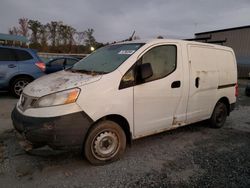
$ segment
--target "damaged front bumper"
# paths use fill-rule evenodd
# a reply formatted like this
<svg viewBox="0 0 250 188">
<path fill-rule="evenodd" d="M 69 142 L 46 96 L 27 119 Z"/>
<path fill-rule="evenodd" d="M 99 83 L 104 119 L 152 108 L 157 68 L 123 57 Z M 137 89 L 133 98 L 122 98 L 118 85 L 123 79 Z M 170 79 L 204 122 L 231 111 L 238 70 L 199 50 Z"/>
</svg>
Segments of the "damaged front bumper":
<svg viewBox="0 0 250 188">
<path fill-rule="evenodd" d="M 63 149 L 77 147 L 81 147 L 83 143 L 88 130 L 93 121 L 88 115 L 83 112 L 78 112 L 70 114 L 54 117 L 34 117 L 26 116 L 19 112 L 16 106 L 13 111 L 11 116 L 15 129 L 26 139 L 35 146 L 40 145 L 47 145 L 55 149 Z"/>
</svg>

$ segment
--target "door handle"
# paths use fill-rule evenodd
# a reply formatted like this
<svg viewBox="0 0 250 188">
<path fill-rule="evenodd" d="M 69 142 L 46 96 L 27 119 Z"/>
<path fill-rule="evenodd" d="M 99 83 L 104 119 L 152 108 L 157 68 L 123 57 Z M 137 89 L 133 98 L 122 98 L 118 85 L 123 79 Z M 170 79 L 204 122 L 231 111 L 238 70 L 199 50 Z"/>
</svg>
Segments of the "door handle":
<svg viewBox="0 0 250 188">
<path fill-rule="evenodd" d="M 175 81 L 171 84 L 171 88 L 179 88 L 181 86 L 181 82 L 179 81 Z"/>
<path fill-rule="evenodd" d="M 17 66 L 14 64 L 10 64 L 9 63 L 8 68 L 13 68 Z"/>
<path fill-rule="evenodd" d="M 195 82 L 195 87 L 198 88 L 199 88 L 199 86 L 200 78 L 198 77 L 196 77 Z"/>
</svg>

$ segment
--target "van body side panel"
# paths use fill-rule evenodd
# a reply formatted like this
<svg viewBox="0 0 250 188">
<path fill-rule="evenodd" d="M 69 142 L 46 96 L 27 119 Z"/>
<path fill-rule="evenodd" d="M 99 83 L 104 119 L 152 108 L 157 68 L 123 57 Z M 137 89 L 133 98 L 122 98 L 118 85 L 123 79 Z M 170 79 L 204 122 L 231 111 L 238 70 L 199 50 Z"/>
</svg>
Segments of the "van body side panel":
<svg viewBox="0 0 250 188">
<path fill-rule="evenodd" d="M 187 112 L 187 119 L 189 123 L 194 122 L 210 118 L 211 112 L 213 105 L 216 100 L 216 94 L 218 86 L 218 72 L 217 65 L 218 61 L 217 60 L 217 56 L 216 52 L 213 47 L 204 46 L 200 45 L 188 45 L 189 59 L 190 85 L 189 94 L 189 98 Z"/>
<path fill-rule="evenodd" d="M 234 57 L 234 53 L 232 51 L 226 50 L 216 50 L 217 55 L 216 57 L 218 64 L 217 62 L 217 67 L 219 71 L 219 87 L 221 86 L 225 86 L 231 84 L 235 84 L 237 81 L 237 68 Z"/>
<path fill-rule="evenodd" d="M 181 80 L 182 92 L 181 97 L 174 113 L 174 116 L 172 126 L 173 128 L 176 127 L 182 126 L 186 124 L 186 120 L 187 116 L 186 111 L 188 99 L 189 79 L 188 64 L 186 63 L 187 55 L 185 45 L 184 45 L 180 43 L 180 47 L 178 51 L 178 59 L 179 57 L 178 65 L 180 73 L 179 77 L 182 81 Z"/>
<path fill-rule="evenodd" d="M 235 56 L 232 50 L 218 50 L 219 55 L 218 53 L 217 57 L 220 63 L 217 64 L 217 67 L 219 71 L 219 83 L 217 93 L 217 99 L 219 99 L 223 96 L 226 96 L 229 100 L 230 104 L 234 103 L 236 102 L 235 91 L 235 85 L 237 82 L 237 68 Z"/>
<path fill-rule="evenodd" d="M 189 58 L 190 80 L 189 99 L 187 111 L 187 119 L 189 123 L 190 123 L 210 118 L 212 114 L 214 108 L 216 104 L 221 98 L 226 97 L 229 101 L 230 104 L 235 103 L 236 99 L 235 94 L 235 87 L 234 87 L 237 82 L 237 72 L 236 63 L 233 51 L 229 48 L 225 47 L 218 47 L 202 45 L 195 45 L 189 44 L 188 47 Z"/>
<path fill-rule="evenodd" d="M 183 88 L 182 89 L 182 93 L 178 106 L 177 106 L 174 118 L 173 125 L 171 126 L 176 127 L 178 127 L 186 124 L 186 118 L 187 120 L 186 114 L 188 102 L 189 94 L 189 69 L 188 58 L 187 47 L 185 43 L 181 43 L 180 45 L 181 47 L 181 51 L 179 51 L 179 59 L 182 60 L 177 63 L 179 63 L 178 66 L 182 69 L 182 73 L 180 75 L 181 80 L 182 78 L 182 82 L 181 84 Z"/>
</svg>

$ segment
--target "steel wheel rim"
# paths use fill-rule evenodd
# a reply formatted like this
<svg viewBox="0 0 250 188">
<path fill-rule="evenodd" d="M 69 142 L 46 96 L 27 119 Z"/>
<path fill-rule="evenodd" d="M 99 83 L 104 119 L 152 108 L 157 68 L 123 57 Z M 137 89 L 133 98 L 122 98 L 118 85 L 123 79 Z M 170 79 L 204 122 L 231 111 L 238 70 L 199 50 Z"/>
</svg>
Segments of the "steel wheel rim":
<svg viewBox="0 0 250 188">
<path fill-rule="evenodd" d="M 91 150 L 94 157 L 102 161 L 111 159 L 113 157 L 118 153 L 120 144 L 119 138 L 117 132 L 116 132 L 112 130 L 105 130 L 100 132 L 94 137 L 94 138 L 91 145 Z"/>
<path fill-rule="evenodd" d="M 216 123 L 221 124 L 225 121 L 226 113 L 224 109 L 222 108 L 224 107 L 220 107 L 217 111 L 215 121 L 216 119 Z"/>
<path fill-rule="evenodd" d="M 14 92 L 18 95 L 20 96 L 25 86 L 28 85 L 29 82 L 25 80 L 20 80 L 16 82 L 14 86 Z"/>
</svg>

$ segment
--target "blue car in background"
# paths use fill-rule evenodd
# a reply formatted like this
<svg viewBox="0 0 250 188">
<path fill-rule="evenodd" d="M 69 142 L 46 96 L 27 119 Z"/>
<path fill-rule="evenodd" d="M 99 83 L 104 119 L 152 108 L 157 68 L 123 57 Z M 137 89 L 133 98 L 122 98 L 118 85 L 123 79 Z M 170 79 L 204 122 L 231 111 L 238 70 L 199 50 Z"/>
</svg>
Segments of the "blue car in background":
<svg viewBox="0 0 250 188">
<path fill-rule="evenodd" d="M 46 63 L 46 67 L 45 72 L 47 74 L 55 72 L 68 68 L 72 66 L 77 62 L 81 59 L 80 58 L 70 57 L 58 57 L 53 59 L 52 59 Z"/>
<path fill-rule="evenodd" d="M 21 94 L 24 87 L 28 84 L 35 79 L 44 75 L 45 75 L 45 63 L 41 61 L 41 60 L 34 50 L 30 49 L 14 47 L 0 46 L 0 90 L 5 90 L 3 91 L 9 90 L 15 97 L 19 97 Z"/>
</svg>

